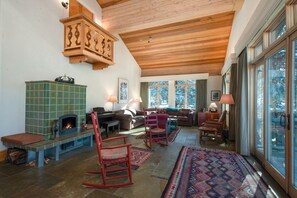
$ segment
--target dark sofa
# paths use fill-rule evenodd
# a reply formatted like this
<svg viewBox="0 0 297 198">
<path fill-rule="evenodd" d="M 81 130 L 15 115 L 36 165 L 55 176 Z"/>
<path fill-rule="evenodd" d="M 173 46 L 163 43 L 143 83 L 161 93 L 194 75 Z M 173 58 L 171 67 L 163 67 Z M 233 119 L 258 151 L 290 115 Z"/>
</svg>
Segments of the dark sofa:
<svg viewBox="0 0 297 198">
<path fill-rule="evenodd" d="M 145 111 L 153 111 L 153 112 L 169 114 L 169 117 L 173 117 L 177 118 L 178 122 L 178 125 L 183 126 L 193 126 L 193 125 L 195 122 L 195 111 L 190 109 L 186 109 L 170 108 L 147 108 L 149 109 L 145 109 Z"/>
<path fill-rule="evenodd" d="M 124 110 L 119 110 L 115 111 L 115 119 L 120 121 L 120 127 L 123 129 L 130 130 L 134 128 L 139 126 L 144 125 L 144 116 L 143 112 L 134 110 L 135 109 L 126 109 Z"/>
</svg>

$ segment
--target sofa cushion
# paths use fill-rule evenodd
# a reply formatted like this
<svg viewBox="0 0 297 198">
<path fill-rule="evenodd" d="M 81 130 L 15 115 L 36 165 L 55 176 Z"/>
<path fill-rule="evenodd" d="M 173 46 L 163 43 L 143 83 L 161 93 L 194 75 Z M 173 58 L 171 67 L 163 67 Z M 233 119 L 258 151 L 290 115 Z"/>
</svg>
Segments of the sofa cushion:
<svg viewBox="0 0 297 198">
<path fill-rule="evenodd" d="M 173 111 L 174 112 L 178 112 L 179 111 L 178 108 L 166 108 L 167 113 L 168 112 Z"/>
<path fill-rule="evenodd" d="M 184 121 L 188 121 L 188 116 L 178 116 L 178 120 Z"/>
<path fill-rule="evenodd" d="M 131 115 L 133 118 L 134 116 L 132 112 L 128 110 L 124 110 L 124 113 L 123 114 L 127 115 Z"/>
<path fill-rule="evenodd" d="M 137 113 L 135 109 L 126 109 L 126 110 L 131 112 L 133 116 L 136 116 Z"/>
</svg>

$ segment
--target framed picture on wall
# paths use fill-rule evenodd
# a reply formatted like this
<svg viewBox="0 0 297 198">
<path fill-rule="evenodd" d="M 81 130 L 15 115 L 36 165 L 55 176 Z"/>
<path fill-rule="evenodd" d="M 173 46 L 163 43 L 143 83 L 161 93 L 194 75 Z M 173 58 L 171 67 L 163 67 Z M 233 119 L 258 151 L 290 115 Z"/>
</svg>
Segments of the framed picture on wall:
<svg viewBox="0 0 297 198">
<path fill-rule="evenodd" d="M 120 78 L 119 77 L 118 92 L 119 103 L 128 103 L 128 80 Z"/>
<path fill-rule="evenodd" d="M 220 100 L 221 92 L 220 90 L 212 90 L 211 93 L 211 101 L 219 101 Z"/>
</svg>

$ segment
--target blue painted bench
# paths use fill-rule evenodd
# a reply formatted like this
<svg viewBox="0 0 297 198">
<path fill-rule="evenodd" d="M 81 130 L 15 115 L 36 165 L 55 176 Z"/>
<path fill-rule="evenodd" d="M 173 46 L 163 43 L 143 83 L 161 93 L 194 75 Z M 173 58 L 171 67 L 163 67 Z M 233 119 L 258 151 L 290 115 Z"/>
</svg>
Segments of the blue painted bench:
<svg viewBox="0 0 297 198">
<path fill-rule="evenodd" d="M 28 152 L 28 159 L 30 158 L 31 154 L 31 153 L 35 154 L 35 162 L 37 167 L 41 167 L 44 166 L 44 160 L 45 152 L 49 152 L 53 154 L 55 160 L 58 161 L 59 159 L 59 155 L 65 152 L 66 151 L 61 151 L 60 146 L 68 143 L 73 142 L 73 146 L 68 150 L 66 150 L 67 152 L 74 149 L 84 145 L 92 147 L 93 145 L 93 129 L 90 129 L 83 132 L 79 132 L 75 134 L 67 136 L 60 137 L 52 140 L 44 140 L 36 142 L 37 143 L 22 144 L 15 142 L 6 141 L 4 136 L 2 139 L 1 139 L 4 145 L 8 147 L 13 147 L 27 150 Z M 102 130 L 101 128 L 101 132 L 102 132 L 106 131 L 104 129 Z M 76 143 L 79 142 L 79 144 Z"/>
</svg>

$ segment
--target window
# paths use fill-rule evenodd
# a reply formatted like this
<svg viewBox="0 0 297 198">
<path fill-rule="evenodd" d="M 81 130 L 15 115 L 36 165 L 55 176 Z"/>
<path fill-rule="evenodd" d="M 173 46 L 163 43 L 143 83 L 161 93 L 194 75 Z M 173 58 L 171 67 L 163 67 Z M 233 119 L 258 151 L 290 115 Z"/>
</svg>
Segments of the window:
<svg viewBox="0 0 297 198">
<path fill-rule="evenodd" d="M 175 86 L 176 102 L 175 106 L 178 108 L 188 108 L 195 109 L 196 107 L 196 81 L 194 80 L 178 80 L 180 81 L 175 81 Z"/>
<path fill-rule="evenodd" d="M 276 24 L 276 26 L 272 28 L 272 30 L 270 32 L 270 43 L 272 43 L 282 36 L 286 31 L 286 19 L 284 16 L 281 21 L 280 19 L 280 22 Z"/>
<path fill-rule="evenodd" d="M 264 149 L 263 151 L 264 145 L 264 65 L 262 64 L 256 67 L 255 84 L 255 102 L 256 106 L 255 111 L 255 130 L 256 134 L 255 138 L 256 142 L 256 149 L 262 153 L 264 153 Z"/>
<path fill-rule="evenodd" d="M 261 40 L 256 46 L 254 49 L 254 57 L 256 57 L 262 53 L 263 51 L 263 41 Z"/>
<path fill-rule="evenodd" d="M 158 82 L 149 82 L 149 107 L 168 107 L 168 81 L 160 81 Z"/>
</svg>

